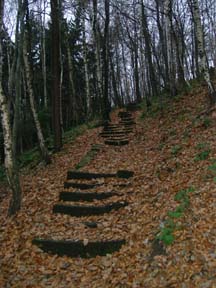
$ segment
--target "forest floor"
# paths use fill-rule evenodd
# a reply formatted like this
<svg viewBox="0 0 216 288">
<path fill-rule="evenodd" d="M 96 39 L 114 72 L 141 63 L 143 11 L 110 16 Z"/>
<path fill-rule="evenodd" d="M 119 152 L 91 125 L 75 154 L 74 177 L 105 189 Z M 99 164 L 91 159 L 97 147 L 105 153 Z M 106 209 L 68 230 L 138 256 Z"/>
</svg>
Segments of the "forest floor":
<svg viewBox="0 0 216 288">
<path fill-rule="evenodd" d="M 68 169 L 73 168 L 90 149 L 92 144 L 104 142 L 99 136 L 101 128 L 91 129 L 71 143 L 65 145 L 62 151 L 52 156 L 52 164 L 46 167 L 40 165 L 34 170 L 23 173 L 21 180 L 23 191 L 22 210 L 13 218 L 6 218 L 9 195 L 0 204 L 0 287 L 32 288 L 47 287 L 70 288 L 74 287 L 87 288 L 125 287 L 141 288 L 168 287 L 195 288 L 193 287 L 205 288 L 216 287 L 216 187 L 215 183 L 216 163 L 216 150 L 215 139 L 216 115 L 214 111 L 209 115 L 196 118 L 206 108 L 207 94 L 202 87 L 196 87 L 193 91 L 167 103 L 163 116 L 156 110 L 141 119 L 141 112 L 135 112 L 136 124 L 135 132 L 130 135 L 129 145 L 118 147 L 104 145 L 91 162 L 81 170 L 86 171 L 114 173 L 121 168 L 134 171 L 134 177 L 125 181 L 130 185 L 121 189 L 121 200 L 128 200 L 128 206 L 101 216 L 92 216 L 79 218 L 51 213 L 53 205 L 57 203 L 59 193 L 62 189 Z M 88 259 L 62 257 L 47 254 L 31 243 L 33 237 L 80 240 L 85 241 L 111 239 L 126 239 L 126 244 L 116 253 Z M 104 185 L 95 191 L 111 191 L 116 180 L 101 179 Z M 83 221 L 96 221 L 100 223 L 96 229 L 86 228 L 79 223 Z M 163 250 L 155 239 L 159 233 L 165 243 Z M 181 211 L 177 209 L 181 200 L 188 202 Z M 177 199 L 176 194 L 185 196 Z M 112 116 L 115 121 L 116 112 Z M 104 203 L 112 201 L 107 199 Z"/>
</svg>

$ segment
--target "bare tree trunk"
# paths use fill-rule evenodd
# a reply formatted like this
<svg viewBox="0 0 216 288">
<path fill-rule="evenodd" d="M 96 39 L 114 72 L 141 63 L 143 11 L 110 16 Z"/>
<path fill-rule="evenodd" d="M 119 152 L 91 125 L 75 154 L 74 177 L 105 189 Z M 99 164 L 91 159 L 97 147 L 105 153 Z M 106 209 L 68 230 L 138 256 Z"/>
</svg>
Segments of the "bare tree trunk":
<svg viewBox="0 0 216 288">
<path fill-rule="evenodd" d="M 149 32 L 147 19 L 144 5 L 143 0 L 141 0 L 141 6 L 142 24 L 142 30 L 145 42 L 146 55 L 147 59 L 148 66 L 149 70 L 149 74 L 151 89 L 152 96 L 157 96 L 158 92 L 157 85 L 156 76 L 154 70 L 152 58 L 151 43 L 151 37 Z"/>
<path fill-rule="evenodd" d="M 41 127 L 36 110 L 35 100 L 34 93 L 32 85 L 32 75 L 30 66 L 28 58 L 27 43 L 27 37 L 26 33 L 24 37 L 23 50 L 23 57 L 26 75 L 26 79 L 28 90 L 30 102 L 30 104 L 35 125 L 38 139 L 39 144 L 42 157 L 46 163 L 47 164 L 49 164 L 51 161 L 50 157 L 47 150 L 44 139 Z"/>
<path fill-rule="evenodd" d="M 43 83 L 43 87 L 44 107 L 47 108 L 48 106 L 47 86 L 47 78 L 46 59 L 46 44 L 45 25 L 45 4 L 45 0 L 42 1 L 40 0 L 40 16 L 41 34 L 41 57 L 42 69 Z"/>
<path fill-rule="evenodd" d="M 9 93 L 13 93 L 13 88 L 15 85 L 15 100 L 13 104 L 14 106 L 14 119 L 13 123 L 12 132 L 13 141 L 12 141 L 14 157 L 16 157 L 18 150 L 18 142 L 21 137 L 20 136 L 20 127 L 19 123 L 21 119 L 21 100 L 22 70 L 22 65 L 21 65 L 23 49 L 22 50 L 23 40 L 24 15 L 23 2 L 24 1 L 20 0 L 18 2 L 18 10 L 16 19 L 17 23 L 16 22 L 15 44 L 15 55 L 12 69 L 12 73 L 9 78 Z"/>
<path fill-rule="evenodd" d="M 100 112 L 99 110 L 101 110 L 101 101 L 103 92 L 102 77 L 101 52 L 101 48 L 100 33 L 98 21 L 98 5 L 97 0 L 93 0 L 93 30 L 94 42 L 96 49 L 95 55 L 96 59 L 96 73 L 97 77 L 96 81 L 97 93 L 97 103 L 99 102 L 98 108 L 98 112 Z"/>
<path fill-rule="evenodd" d="M 196 36 L 198 49 L 199 53 L 200 63 L 200 69 L 203 76 L 207 84 L 209 92 L 209 95 L 210 105 L 212 105 L 216 103 L 216 92 L 213 84 L 210 78 L 210 75 L 207 63 L 204 41 L 203 29 L 202 27 L 200 13 L 198 0 L 189 0 L 189 4 L 192 12 L 195 29 Z"/>
<path fill-rule="evenodd" d="M 115 70 L 113 61 L 111 53 L 109 53 L 110 61 L 110 66 L 111 70 L 110 72 L 112 80 L 113 91 L 114 95 L 113 101 L 114 101 L 115 106 L 121 107 L 122 106 L 121 99 L 119 95 L 117 87 L 117 83 L 115 74 Z"/>
<path fill-rule="evenodd" d="M 84 58 L 84 62 L 85 80 L 86 97 L 87 115 L 88 119 L 90 117 L 92 113 L 91 106 L 91 101 L 90 88 L 89 77 L 89 73 L 87 53 L 86 37 L 86 33 L 85 28 L 86 30 L 85 23 L 85 8 L 83 8 L 83 17 L 82 21 L 83 35 L 83 40 Z"/>
<path fill-rule="evenodd" d="M 126 63 L 125 54 L 124 48 L 122 42 L 121 44 L 121 48 L 122 58 L 124 70 L 124 82 L 126 97 L 126 102 L 129 103 L 130 103 L 130 88 L 128 79 L 128 75 Z"/>
<path fill-rule="evenodd" d="M 160 18 L 160 14 L 164 17 L 163 12 L 164 12 L 162 8 L 160 6 L 164 7 L 163 6 L 162 2 L 159 0 L 155 0 L 156 4 L 157 25 L 158 27 L 159 35 L 160 39 L 161 49 L 163 60 L 164 71 L 165 79 L 165 83 L 164 83 L 166 87 L 168 87 L 170 82 L 169 77 L 169 70 L 168 63 L 167 50 L 165 38 L 166 34 L 165 33 L 165 29 L 163 29 L 162 25 L 164 25 L 160 22 L 162 22 Z M 162 11 L 160 11 L 161 9 Z"/>
<path fill-rule="evenodd" d="M 71 57 L 71 53 L 69 45 L 68 39 L 66 39 L 66 45 L 67 55 L 68 65 L 69 75 L 70 99 L 70 105 L 69 109 L 70 113 L 72 115 L 72 119 L 76 124 L 78 121 L 78 109 L 76 101 L 76 94 L 74 80 L 74 69 Z"/>
<path fill-rule="evenodd" d="M 53 123 L 54 137 L 54 141 L 55 151 L 59 151 L 61 149 L 62 145 L 62 138 L 61 115 L 61 105 L 60 100 L 61 102 L 60 81 L 60 25 L 59 21 L 60 17 L 60 9 L 59 0 L 52 0 L 51 3 L 51 10 L 52 32 L 52 107 L 53 105 L 52 114 Z"/>
<path fill-rule="evenodd" d="M 110 110 L 109 95 L 109 51 L 108 53 L 109 47 L 109 32 L 110 12 L 110 5 L 109 0 L 105 0 L 105 25 L 104 30 L 103 49 L 103 118 L 104 120 L 108 120 L 110 119 L 109 114 Z"/>
<path fill-rule="evenodd" d="M 169 82 L 169 86 L 172 97 L 176 95 L 176 93 L 175 76 L 174 65 L 173 42 L 172 39 L 172 33 L 171 29 L 172 25 L 172 0 L 165 0 L 164 4 L 165 22 L 166 39 L 167 45 L 167 60 L 168 64 Z"/>
<path fill-rule="evenodd" d="M 10 122 L 10 116 L 8 108 L 7 101 L 6 97 L 5 97 L 2 85 L 2 71 L 3 65 L 2 46 L 3 24 L 4 2 L 4 0 L 0 0 L 0 33 L 1 37 L 0 42 L 0 110 L 1 114 L 3 131 L 4 139 L 5 163 L 6 173 L 9 185 L 12 191 L 12 196 L 9 207 L 8 214 L 10 216 L 16 213 L 20 209 L 21 205 L 21 189 L 19 179 L 18 171 L 16 170 L 15 163 L 13 156 L 12 136 Z"/>
</svg>

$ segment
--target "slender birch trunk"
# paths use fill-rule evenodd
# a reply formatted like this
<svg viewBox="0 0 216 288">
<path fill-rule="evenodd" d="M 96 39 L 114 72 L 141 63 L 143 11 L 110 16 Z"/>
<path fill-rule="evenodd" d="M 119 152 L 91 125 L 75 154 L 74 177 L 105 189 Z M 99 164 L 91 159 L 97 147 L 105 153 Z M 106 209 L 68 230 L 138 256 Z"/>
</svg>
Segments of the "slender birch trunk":
<svg viewBox="0 0 216 288">
<path fill-rule="evenodd" d="M 86 33 L 85 28 L 86 30 L 85 23 L 85 10 L 83 7 L 83 17 L 82 22 L 83 36 L 83 40 L 84 58 L 84 64 L 85 78 L 86 94 L 87 112 L 88 118 L 90 117 L 92 112 L 91 109 L 91 98 L 90 91 L 89 74 L 88 61 L 87 56 L 87 52 L 86 37 Z"/>
<path fill-rule="evenodd" d="M 4 2 L 4 0 L 0 0 L 0 33 L 1 37 L 0 42 L 0 110 L 1 114 L 3 131 L 4 139 L 5 163 L 6 173 L 9 185 L 12 191 L 12 197 L 9 206 L 8 214 L 9 216 L 13 215 L 20 209 L 21 205 L 21 200 L 22 196 L 18 172 L 15 166 L 15 162 L 13 156 L 12 133 L 10 122 L 10 116 L 6 97 L 5 97 L 2 85 L 2 71 L 3 63 L 2 46 L 3 24 Z"/>
<path fill-rule="evenodd" d="M 163 29 L 163 23 L 162 23 L 164 18 L 163 3 L 159 0 L 155 0 L 156 4 L 156 8 L 157 24 L 159 34 L 161 50 L 162 55 L 163 59 L 164 77 L 165 78 L 164 83 L 164 84 L 167 88 L 169 85 L 170 80 L 169 79 L 169 71 L 168 62 L 167 51 L 165 35 L 165 29 Z M 159 16 L 162 15 L 161 17 Z M 162 19 L 160 18 L 163 17 Z"/>
<path fill-rule="evenodd" d="M 124 72 L 124 85 L 125 87 L 126 101 L 124 102 L 129 103 L 130 103 L 131 99 L 130 98 L 130 89 L 128 77 L 128 73 L 126 64 L 125 51 L 123 45 L 123 43 L 121 43 L 121 49 L 122 57 Z"/>
<path fill-rule="evenodd" d="M 202 25 L 201 20 L 199 5 L 198 0 L 189 0 L 189 4 L 192 12 L 195 29 L 196 38 L 197 40 L 198 52 L 200 60 L 200 70 L 207 84 L 209 92 L 209 95 L 210 105 L 212 105 L 216 103 L 216 92 L 213 84 L 210 78 L 210 75 L 207 63 L 206 53 L 204 43 L 204 37 Z"/>
<path fill-rule="evenodd" d="M 69 45 L 68 36 L 66 36 L 66 44 L 67 58 L 69 74 L 69 79 L 70 95 L 69 102 L 70 100 L 69 109 L 69 113 L 71 114 L 73 122 L 78 123 L 78 117 L 79 119 L 78 112 L 78 107 L 76 97 L 76 93 L 74 79 L 74 68 L 72 59 L 71 59 L 72 57 Z"/>
<path fill-rule="evenodd" d="M 169 88 L 172 96 L 175 96 L 176 94 L 175 76 L 174 61 L 173 45 L 171 27 L 172 29 L 172 0 L 165 0 L 164 4 L 165 22 L 166 40 L 167 46 L 166 44 L 167 50 L 167 60 L 168 64 L 169 82 Z"/>
<path fill-rule="evenodd" d="M 31 70 L 28 58 L 27 41 L 27 37 L 26 32 L 24 36 L 23 49 L 23 57 L 26 75 L 26 79 L 28 90 L 28 91 L 30 102 L 31 109 L 35 125 L 38 139 L 39 144 L 42 157 L 47 165 L 48 164 L 52 161 L 51 160 L 46 147 L 45 142 L 42 131 L 41 127 L 36 110 L 35 99 L 34 92 L 32 84 L 32 77 Z"/>
</svg>

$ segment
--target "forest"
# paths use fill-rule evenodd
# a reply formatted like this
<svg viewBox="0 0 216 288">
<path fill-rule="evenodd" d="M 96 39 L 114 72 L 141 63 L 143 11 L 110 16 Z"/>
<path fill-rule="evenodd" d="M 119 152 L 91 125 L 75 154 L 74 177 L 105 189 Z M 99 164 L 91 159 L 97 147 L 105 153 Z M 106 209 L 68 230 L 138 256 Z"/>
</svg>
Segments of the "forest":
<svg viewBox="0 0 216 288">
<path fill-rule="evenodd" d="M 210 231 L 214 225 L 215 208 L 212 209 L 205 224 L 194 224 L 201 204 L 201 199 L 197 200 L 200 192 L 212 188 L 211 194 L 201 196 L 206 206 L 199 212 L 206 217 L 208 204 L 213 201 L 215 176 L 214 139 L 216 92 L 215 88 L 216 46 L 216 2 L 211 0 L 27 0 L 0 0 L 0 207 L 0 219 L 4 232 L 0 238 L 5 247 L 16 247 L 20 252 L 0 253 L 0 266 L 16 253 L 17 260 L 13 268 L 6 268 L 0 277 L 3 287 L 180 287 L 215 287 L 216 280 L 214 272 L 216 253 Z M 96 272 L 103 265 L 104 273 L 101 279 L 96 277 L 91 269 L 92 260 L 82 260 L 82 264 L 49 256 L 50 264 L 37 248 L 31 248 L 36 244 L 46 252 L 53 249 L 56 254 L 72 257 L 79 255 L 104 255 L 107 248 L 108 257 L 93 263 Z M 71 279 L 66 272 L 62 272 L 66 278 L 48 276 L 56 274 L 55 264 L 74 270 L 73 286 L 69 285 Z M 95 228 L 109 231 L 108 242 L 99 242 Z M 78 198 L 82 201 L 93 201 L 96 206 L 84 207 L 74 205 Z M 33 261 L 22 264 L 22 257 L 30 248 Z M 14 227 L 17 235 L 27 241 L 19 245 L 10 232 Z M 49 216 L 51 205 L 54 213 L 67 214 L 74 217 L 68 218 Z M 211 250 L 209 255 L 196 256 L 201 252 L 196 245 L 201 241 L 205 252 Z M 33 277 L 32 266 L 45 276 L 36 281 Z M 104 225 L 97 224 L 96 216 L 110 212 L 111 216 L 99 219 Z M 70 241 L 68 251 L 65 242 L 58 242 L 62 234 Z M 190 235 L 185 217 L 195 226 Z M 123 259 L 124 254 L 128 261 L 132 256 L 132 268 L 126 265 Z M 78 231 L 71 235 L 66 229 L 78 226 Z M 84 228 L 73 218 L 89 216 L 81 222 Z M 115 229 L 120 233 L 121 239 L 113 240 Z M 195 244 L 181 244 L 192 236 Z M 63 201 L 75 203 L 71 208 L 63 205 Z M 202 233 L 210 235 L 209 243 L 205 242 Z M 110 256 L 115 249 L 122 249 L 117 256 Z M 60 192 L 60 204 L 53 204 Z M 142 188 L 149 192 L 149 198 L 141 192 Z M 91 194 L 81 190 L 95 188 Z M 145 233 L 141 235 L 142 225 L 147 226 Z M 118 276 L 114 271 L 115 263 L 120 272 Z M 181 255 L 182 249 L 193 256 Z M 17 281 L 11 276 L 18 270 Z M 142 258 L 142 248 L 149 255 Z M 67 180 L 74 179 L 79 182 L 64 181 L 67 173 Z M 83 264 L 88 272 L 78 269 Z M 181 260 L 174 259 L 175 250 Z M 52 234 L 57 227 L 61 234 Z M 46 231 L 42 227 L 45 223 L 49 226 Z M 65 191 L 59 192 L 63 182 Z M 96 286 L 89 286 L 92 278 Z M 83 179 L 94 180 L 86 184 Z M 169 247 L 176 241 L 175 249 Z M 172 270 L 175 263 L 179 270 Z M 104 198 L 102 207 L 98 201 Z M 117 201 L 110 203 L 109 197 Z M 42 263 L 43 271 L 37 267 Z M 45 215 L 39 220 L 40 213 Z M 208 259 L 211 266 L 205 264 Z M 131 191 L 126 190 L 131 184 Z"/>
</svg>

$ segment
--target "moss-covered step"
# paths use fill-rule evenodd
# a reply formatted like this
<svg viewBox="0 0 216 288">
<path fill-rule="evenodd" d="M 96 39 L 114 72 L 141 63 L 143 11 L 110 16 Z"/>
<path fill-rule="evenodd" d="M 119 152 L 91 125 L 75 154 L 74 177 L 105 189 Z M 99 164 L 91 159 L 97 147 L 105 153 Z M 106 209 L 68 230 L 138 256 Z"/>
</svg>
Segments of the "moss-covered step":
<svg viewBox="0 0 216 288">
<path fill-rule="evenodd" d="M 120 140 L 106 139 L 104 143 L 108 145 L 119 146 L 127 145 L 129 142 L 129 140 Z"/>
<path fill-rule="evenodd" d="M 73 179 L 85 179 L 87 180 L 101 178 L 108 178 L 113 177 L 124 178 L 129 179 L 127 178 L 133 177 L 134 173 L 133 171 L 125 170 L 120 170 L 116 172 L 118 173 L 96 173 L 81 171 L 73 170 L 69 170 L 67 173 L 67 178 L 68 180 Z"/>
<path fill-rule="evenodd" d="M 95 206 L 91 205 L 87 206 L 81 205 L 68 205 L 58 204 L 54 205 L 53 209 L 53 213 L 58 213 L 65 214 L 77 217 L 87 216 L 96 215 L 101 215 L 107 213 L 108 213 L 113 210 L 117 210 L 124 207 L 128 205 L 128 202 L 124 201 L 120 202 L 117 202 L 105 205 L 99 206 Z"/>
<path fill-rule="evenodd" d="M 35 245 L 36 245 L 45 252 L 52 254 L 56 254 L 59 256 L 80 257 L 83 258 L 92 258 L 98 256 L 105 256 L 112 253 L 116 251 L 119 251 L 122 246 L 126 243 L 124 239 L 117 240 L 101 241 L 91 242 L 85 243 L 85 241 L 60 240 L 44 239 L 36 238 L 31 242 Z"/>
<path fill-rule="evenodd" d="M 91 148 L 84 156 L 80 161 L 75 167 L 77 170 L 81 168 L 90 163 L 97 154 L 101 149 L 104 146 L 101 144 L 93 144 Z"/>
<path fill-rule="evenodd" d="M 92 189 L 101 185 L 102 184 L 92 184 L 80 183 L 68 182 L 64 182 L 64 188 L 76 188 L 82 190 Z"/>
<path fill-rule="evenodd" d="M 121 194 L 119 194 L 115 192 L 103 192 L 99 193 L 95 192 L 66 192 L 62 191 L 61 193 L 60 191 L 59 200 L 62 201 L 74 201 L 74 202 L 78 201 L 82 201 L 91 202 L 95 200 L 101 200 L 109 198 Z"/>
</svg>

